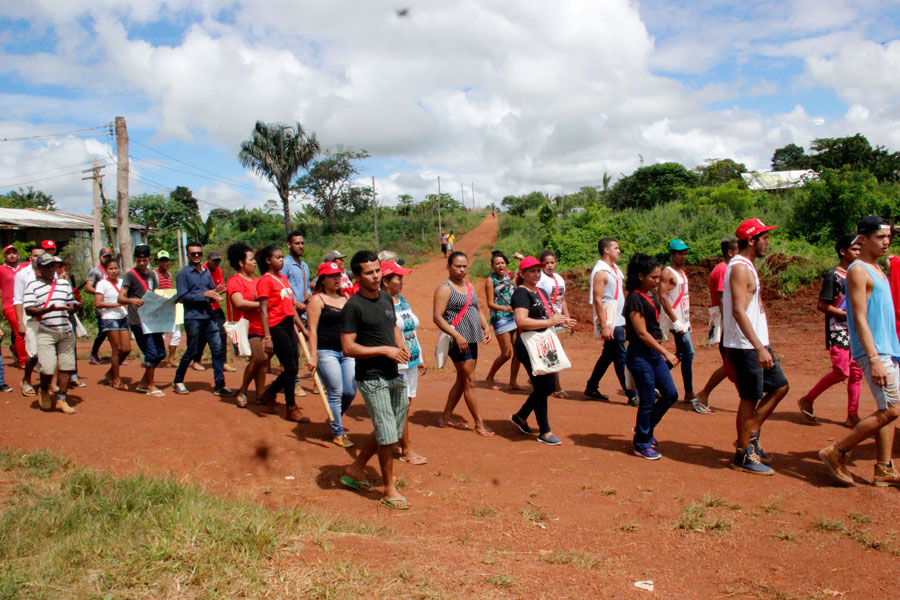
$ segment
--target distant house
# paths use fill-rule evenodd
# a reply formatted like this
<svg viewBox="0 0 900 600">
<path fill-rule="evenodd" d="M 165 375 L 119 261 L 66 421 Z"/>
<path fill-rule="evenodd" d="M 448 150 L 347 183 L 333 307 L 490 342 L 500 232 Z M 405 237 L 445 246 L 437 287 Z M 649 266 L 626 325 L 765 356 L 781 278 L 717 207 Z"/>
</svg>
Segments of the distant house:
<svg viewBox="0 0 900 600">
<path fill-rule="evenodd" d="M 0 247 L 17 242 L 38 243 L 44 240 L 53 240 L 61 251 L 69 243 L 80 240 L 84 241 L 86 249 L 90 253 L 93 230 L 93 215 L 34 209 L 22 209 L 0 208 Z M 146 242 L 146 233 L 143 226 L 131 224 L 131 235 L 133 246 Z M 118 246 L 117 239 L 111 242 L 104 237 L 102 245 Z M 90 256 L 84 257 L 91 265 Z M 117 234 L 113 225 L 114 234 Z"/>
</svg>

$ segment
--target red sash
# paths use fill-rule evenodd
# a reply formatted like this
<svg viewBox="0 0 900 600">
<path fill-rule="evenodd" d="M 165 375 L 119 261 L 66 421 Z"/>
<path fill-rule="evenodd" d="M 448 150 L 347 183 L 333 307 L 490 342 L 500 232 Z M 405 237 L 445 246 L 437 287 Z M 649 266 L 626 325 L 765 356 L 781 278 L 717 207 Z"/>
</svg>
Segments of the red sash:
<svg viewBox="0 0 900 600">
<path fill-rule="evenodd" d="M 48 307 L 52 299 L 55 288 L 57 284 L 57 280 L 55 278 L 52 284 L 51 284 L 47 299 L 42 308 Z M 35 320 L 39 322 L 41 321 L 44 315 L 41 315 L 34 317 Z"/>
<path fill-rule="evenodd" d="M 131 271 L 138 279 L 143 286 L 145 290 L 146 291 L 150 291 L 147 283 L 144 279 L 136 270 L 137 269 L 132 269 L 132 271 Z"/>
<path fill-rule="evenodd" d="M 643 292 L 640 291 L 636 292 L 642 296 L 642 297 L 648 301 L 653 308 L 655 312 L 657 321 L 659 320 L 659 311 L 654 302 L 646 295 Z"/>
</svg>

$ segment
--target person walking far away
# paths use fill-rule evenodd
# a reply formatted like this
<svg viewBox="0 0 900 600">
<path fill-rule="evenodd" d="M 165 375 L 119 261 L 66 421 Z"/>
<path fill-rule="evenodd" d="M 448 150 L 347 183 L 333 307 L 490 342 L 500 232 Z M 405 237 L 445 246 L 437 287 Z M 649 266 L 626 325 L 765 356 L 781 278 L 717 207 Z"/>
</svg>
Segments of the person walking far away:
<svg viewBox="0 0 900 600">
<path fill-rule="evenodd" d="M 113 258 L 112 248 L 106 247 L 100 250 L 98 264 L 90 269 L 87 274 L 84 286 L 85 291 L 89 294 L 96 294 L 96 285 L 107 277 L 106 268 L 107 262 Z M 101 361 L 99 356 L 99 352 L 103 342 L 107 338 L 107 334 L 99 327 L 98 332 L 93 342 L 89 359 L 89 364 L 94 365 L 100 365 Z M 97 317 L 99 323 L 99 310 L 97 310 Z"/>
<path fill-rule="evenodd" d="M 134 268 L 124 276 L 118 298 L 120 304 L 127 305 L 128 309 L 127 320 L 135 340 L 144 355 L 144 375 L 134 391 L 155 397 L 161 397 L 165 395 L 155 384 L 155 369 L 166 357 L 163 337 L 162 333 L 144 334 L 138 309 L 144 303 L 143 298 L 147 292 L 152 292 L 160 287 L 155 272 L 149 269 L 151 255 L 149 245 L 140 245 L 134 248 Z"/>
<path fill-rule="evenodd" d="M 624 284 L 624 275 L 617 263 L 621 253 L 618 243 L 614 238 L 607 237 L 598 240 L 598 251 L 601 257 L 593 267 L 590 278 L 589 302 L 592 306 L 595 336 L 603 340 L 603 349 L 586 384 L 584 395 L 588 398 L 609 402 L 610 397 L 599 392 L 599 383 L 611 363 L 621 387 L 625 392 L 628 404 L 638 406 L 637 393 L 627 388 L 625 377 L 626 355 L 626 318 L 623 313 L 626 292 Z"/>
<path fill-rule="evenodd" d="M 520 261 L 519 270 L 522 282 L 513 294 L 511 302 L 517 326 L 520 334 L 526 331 L 542 331 L 550 327 L 574 327 L 574 320 L 552 309 L 549 298 L 539 285 L 542 275 L 543 264 L 533 257 L 525 257 Z M 508 418 L 524 434 L 533 436 L 534 432 L 527 423 L 530 414 L 534 412 L 538 427 L 537 442 L 556 447 L 562 443 L 560 439 L 554 435 L 549 424 L 548 409 L 548 398 L 558 387 L 556 372 L 536 376 L 526 347 L 519 334 L 515 343 L 515 352 L 526 371 L 532 384 L 533 390 L 518 411 Z"/>
<path fill-rule="evenodd" d="M 877 260 L 886 255 L 891 239 L 891 228 L 887 221 L 877 216 L 866 216 L 858 222 L 856 240 L 860 245 L 860 256 L 847 268 L 847 319 L 850 341 L 850 353 L 864 373 L 876 403 L 876 411 L 856 424 L 849 434 L 837 442 L 819 451 L 819 455 L 833 477 L 842 484 L 853 485 L 855 481 L 847 468 L 852 450 L 867 438 L 876 437 L 876 461 L 874 473 L 874 486 L 900 486 L 900 474 L 893 466 L 892 453 L 896 419 L 900 414 L 900 370 L 897 363 L 900 358 L 900 341 L 897 334 L 890 286 Z"/>
<path fill-rule="evenodd" d="M 726 270 L 723 299 L 723 339 L 728 363 L 733 369 L 740 402 L 736 417 L 737 438 L 735 455 L 731 467 L 736 470 L 758 475 L 771 475 L 775 472 L 768 465 L 772 457 L 762 449 L 759 439 L 762 426 L 789 390 L 788 382 L 769 343 L 767 320 L 762 301 L 760 281 L 753 261 L 766 255 L 769 247 L 769 231 L 777 226 L 765 226 L 759 219 L 747 219 L 737 229 L 738 253 L 730 262 Z"/>
<path fill-rule="evenodd" d="M 720 244 L 723 260 L 712 269 L 709 279 L 710 307 L 710 343 L 716 344 L 723 362 L 721 366 L 712 373 L 703 388 L 697 395 L 696 402 L 693 403 L 695 411 L 702 414 L 710 414 L 714 412 L 709 405 L 709 396 L 712 392 L 727 376 L 725 362 L 724 346 L 722 344 L 722 300 L 724 292 L 724 278 L 728 264 L 738 251 L 737 237 L 727 236 L 722 239 Z"/>
<path fill-rule="evenodd" d="M 692 366 L 694 354 L 691 336 L 689 284 L 684 268 L 689 247 L 681 238 L 670 241 L 668 247 L 671 263 L 663 269 L 660 280 L 659 297 L 663 311 L 662 318 L 671 329 L 675 342 L 676 350 L 675 355 L 679 358 L 684 388 L 684 401 L 693 403 L 696 412 L 703 412 L 697 404 L 693 388 Z"/>
<path fill-rule="evenodd" d="M 441 231 L 440 237 L 440 241 L 441 251 L 444 257 L 446 258 L 448 253 L 448 238 L 445 232 Z"/>
<path fill-rule="evenodd" d="M 410 354 L 397 323 L 393 302 L 389 294 L 380 290 L 382 276 L 380 263 L 373 251 L 361 250 L 351 258 L 351 269 L 359 284 L 359 291 L 349 299 L 342 310 L 342 349 L 344 355 L 355 359 L 355 372 L 356 382 L 375 428 L 362 446 L 356 460 L 346 468 L 340 479 L 341 484 L 357 491 L 368 492 L 374 488 L 366 478 L 365 468 L 372 456 L 377 454 L 384 486 L 381 504 L 394 510 L 408 510 L 411 505 L 400 493 L 396 485 L 393 472 L 393 448 L 402 436 L 409 403 L 406 381 L 399 373 L 397 366 L 408 362 Z"/>
<path fill-rule="evenodd" d="M 678 362 L 678 358 L 662 345 L 662 333 L 660 325 L 661 302 L 652 292 L 658 288 L 661 274 L 659 265 L 655 258 L 637 252 L 629 261 L 626 285 L 627 295 L 623 309 L 626 319 L 626 337 L 628 344 L 626 363 L 633 377 L 638 394 L 639 402 L 633 439 L 633 454 L 649 460 L 660 459 L 659 444 L 654 435 L 656 427 L 668 410 L 677 400 L 677 392 L 670 371 Z"/>
<path fill-rule="evenodd" d="M 30 264 L 27 262 L 20 264 L 18 249 L 13 245 L 8 245 L 3 249 L 4 261 L 0 268 L 0 298 L 4 316 L 10 328 L 11 333 L 10 340 L 10 346 L 14 359 L 14 363 L 20 368 L 24 368 L 27 355 L 25 348 L 24 336 L 19 330 L 19 321 L 16 312 L 14 302 L 15 274 Z"/>
<path fill-rule="evenodd" d="M 214 388 L 213 392 L 216 396 L 231 397 L 237 393 L 226 386 L 223 365 L 225 356 L 218 325 L 210 303 L 222 301 L 221 293 L 225 293 L 225 285 L 217 288 L 209 271 L 202 266 L 203 250 L 199 242 L 192 241 L 187 244 L 188 265 L 180 271 L 176 277 L 177 301 L 184 305 L 184 327 L 187 340 L 187 348 L 182 356 L 174 376 L 173 389 L 178 395 L 190 393 L 183 381 L 191 361 L 197 356 L 201 341 L 201 334 L 205 335 L 206 341 L 210 348 L 214 375 Z"/>
<path fill-rule="evenodd" d="M 834 246 L 840 260 L 839 265 L 830 270 L 823 280 L 816 309 L 825 314 L 825 344 L 831 358 L 832 370 L 820 379 L 818 383 L 805 395 L 798 400 L 798 406 L 805 421 L 811 424 L 818 424 L 813 405 L 818 396 L 833 385 L 847 381 L 847 414 L 845 426 L 852 428 L 859 422 L 858 407 L 863 373 L 855 360 L 851 357 L 845 293 L 847 268 L 859 257 L 860 243 L 853 243 L 856 236 L 842 236 Z"/>
</svg>

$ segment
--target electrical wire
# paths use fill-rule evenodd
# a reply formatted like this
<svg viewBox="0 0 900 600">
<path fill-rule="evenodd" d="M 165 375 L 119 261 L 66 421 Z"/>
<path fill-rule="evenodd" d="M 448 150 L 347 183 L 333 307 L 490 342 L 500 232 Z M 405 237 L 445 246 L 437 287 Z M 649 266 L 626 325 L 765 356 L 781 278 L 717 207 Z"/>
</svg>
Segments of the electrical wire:
<svg viewBox="0 0 900 600">
<path fill-rule="evenodd" d="M 43 134 L 32 136 L 9 138 L 0 138 L 0 142 L 26 141 L 31 140 L 46 139 L 50 139 L 59 137 L 74 136 L 74 134 L 79 134 L 100 129 L 108 129 L 108 124 L 99 126 L 68 131 L 49 134 Z M 82 136 L 85 137 L 94 137 L 92 136 Z"/>
<path fill-rule="evenodd" d="M 23 173 L 13 177 L 0 178 L 0 182 L 6 181 L 12 179 L 17 179 L 23 177 L 56 171 L 89 165 L 93 165 L 93 161 L 87 161 L 87 162 L 70 165 L 28 173 Z M 108 166 L 108 164 L 101 164 L 103 165 L 98 165 L 98 167 Z"/>
</svg>

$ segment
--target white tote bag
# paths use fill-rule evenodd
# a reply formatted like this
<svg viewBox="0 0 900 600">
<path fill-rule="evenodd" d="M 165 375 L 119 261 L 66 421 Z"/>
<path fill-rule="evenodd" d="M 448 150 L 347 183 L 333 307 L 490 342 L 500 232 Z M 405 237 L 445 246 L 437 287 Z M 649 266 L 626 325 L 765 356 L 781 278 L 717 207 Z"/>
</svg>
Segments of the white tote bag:
<svg viewBox="0 0 900 600">
<path fill-rule="evenodd" d="M 239 356 L 249 356 L 252 354 L 249 341 L 249 320 L 242 318 L 236 322 L 227 320 L 224 324 L 224 328 L 229 341 L 237 347 Z"/>
<path fill-rule="evenodd" d="M 709 319 L 708 342 L 709 345 L 715 345 L 721 342 L 722 326 L 722 314 L 720 306 L 709 307 Z"/>
<path fill-rule="evenodd" d="M 526 331 L 520 335 L 529 357 L 534 375 L 544 375 L 558 372 L 571 367 L 571 363 L 565 353 L 554 328 L 549 327 L 542 331 Z"/>
</svg>

